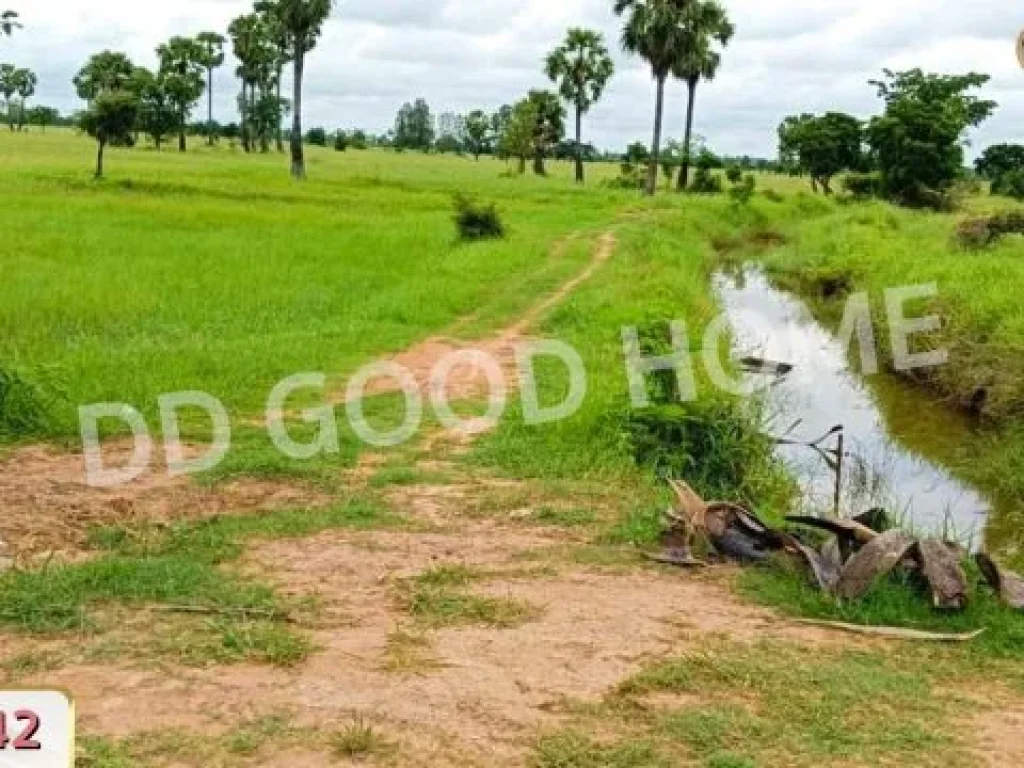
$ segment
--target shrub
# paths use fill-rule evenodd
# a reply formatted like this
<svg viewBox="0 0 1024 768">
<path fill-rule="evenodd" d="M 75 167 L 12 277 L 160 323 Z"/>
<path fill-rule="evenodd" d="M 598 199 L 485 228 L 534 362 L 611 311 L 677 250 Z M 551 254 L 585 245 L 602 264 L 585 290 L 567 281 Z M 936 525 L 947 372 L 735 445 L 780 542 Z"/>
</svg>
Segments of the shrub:
<svg viewBox="0 0 1024 768">
<path fill-rule="evenodd" d="M 780 193 L 773 189 L 767 189 L 762 191 L 762 196 L 769 201 L 775 203 L 783 203 L 785 198 Z"/>
<path fill-rule="evenodd" d="M 739 184 L 743 177 L 743 171 L 737 166 L 730 166 L 726 171 L 726 177 L 731 184 Z"/>
<path fill-rule="evenodd" d="M 956 239 L 961 246 L 970 249 L 979 249 L 989 246 L 1004 236 L 1011 234 L 1024 235 L 1024 213 L 1015 211 L 995 215 L 990 217 L 978 217 L 966 219 L 958 224 L 956 232 Z"/>
<path fill-rule="evenodd" d="M 712 195 L 722 193 L 722 183 L 721 178 L 716 175 L 708 168 L 701 167 L 696 170 L 693 183 L 690 189 L 693 193 Z"/>
<path fill-rule="evenodd" d="M 339 130 L 336 134 L 334 140 L 334 148 L 336 151 L 343 152 L 347 151 L 349 144 L 349 136 L 343 131 Z"/>
<path fill-rule="evenodd" d="M 876 174 L 851 173 L 843 178 L 842 185 L 845 192 L 855 199 L 860 200 L 865 200 L 880 196 L 882 190 L 880 177 Z"/>
<path fill-rule="evenodd" d="M 756 186 L 756 180 L 753 174 L 748 174 L 743 177 L 741 173 L 741 178 L 733 182 L 733 186 L 729 191 L 730 198 L 736 203 L 740 205 L 745 205 L 749 203 L 754 194 Z"/>
<path fill-rule="evenodd" d="M 312 145 L 324 147 L 328 146 L 328 138 L 326 130 L 320 126 L 312 129 L 307 133 L 306 142 Z"/>
<path fill-rule="evenodd" d="M 459 193 L 455 198 L 455 221 L 460 238 L 465 241 L 504 237 L 505 231 L 498 212 L 494 204 L 482 207 Z"/>
<path fill-rule="evenodd" d="M 1019 200 L 1024 200 L 1024 169 L 1017 169 L 1005 173 L 996 180 L 991 187 L 994 194 L 1004 195 Z"/>
<path fill-rule="evenodd" d="M 0 441 L 18 439 L 31 436 L 40 436 L 46 433 L 50 425 L 46 398 L 40 388 L 26 380 L 16 371 L 0 368 Z"/>
</svg>

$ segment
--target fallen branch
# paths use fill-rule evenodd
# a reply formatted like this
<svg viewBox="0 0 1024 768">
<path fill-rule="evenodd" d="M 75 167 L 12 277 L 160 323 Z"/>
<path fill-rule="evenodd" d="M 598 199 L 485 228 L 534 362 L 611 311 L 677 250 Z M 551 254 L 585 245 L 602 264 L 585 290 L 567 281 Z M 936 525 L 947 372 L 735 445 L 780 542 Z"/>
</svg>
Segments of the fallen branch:
<svg viewBox="0 0 1024 768">
<path fill-rule="evenodd" d="M 288 623 L 296 623 L 295 619 L 286 612 L 270 609 L 250 609 L 246 608 L 172 604 L 156 606 L 157 609 L 163 612 L 228 616 L 246 619 L 258 619 Z"/>
<path fill-rule="evenodd" d="M 953 643 L 959 643 L 968 642 L 977 638 L 987 630 L 982 629 L 969 633 L 958 634 L 936 633 L 893 627 L 887 627 L 860 625 L 809 619 L 797 619 L 796 624 L 833 629 L 850 633 L 892 639 Z"/>
</svg>

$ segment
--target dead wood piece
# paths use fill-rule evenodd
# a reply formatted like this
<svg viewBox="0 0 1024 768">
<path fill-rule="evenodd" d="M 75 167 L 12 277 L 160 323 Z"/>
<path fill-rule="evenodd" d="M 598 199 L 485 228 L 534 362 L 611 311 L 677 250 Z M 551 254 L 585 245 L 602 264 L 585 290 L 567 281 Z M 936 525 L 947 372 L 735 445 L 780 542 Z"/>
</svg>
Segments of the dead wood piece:
<svg viewBox="0 0 1024 768">
<path fill-rule="evenodd" d="M 892 529 L 894 527 L 891 519 L 886 511 L 880 508 L 875 508 L 853 518 L 852 520 L 880 534 Z"/>
<path fill-rule="evenodd" d="M 294 617 L 284 612 L 271 609 L 255 609 L 232 607 L 174 604 L 158 606 L 158 610 L 173 613 L 180 613 L 229 616 L 244 619 L 251 619 L 291 623 L 295 623 Z"/>
<path fill-rule="evenodd" d="M 818 586 L 825 592 L 831 593 L 834 589 L 840 578 L 841 563 L 837 562 L 823 552 L 819 552 L 805 545 L 792 536 L 786 536 L 786 551 L 796 556 L 809 568 L 810 572 Z"/>
<path fill-rule="evenodd" d="M 663 564 L 684 568 L 703 568 L 708 564 L 694 557 L 690 548 L 685 548 L 667 548 L 658 553 L 649 553 L 645 555 L 651 561 Z"/>
<path fill-rule="evenodd" d="M 958 634 L 936 633 L 893 627 L 870 626 L 818 620 L 802 619 L 795 622 L 802 625 L 827 628 L 862 635 L 893 639 L 934 642 L 957 643 L 969 642 L 983 634 L 986 630 L 982 629 L 969 633 Z"/>
<path fill-rule="evenodd" d="M 945 543 L 935 539 L 929 539 L 918 542 L 914 551 L 914 555 L 920 567 L 921 573 L 930 590 L 934 606 L 939 609 L 960 611 L 966 607 L 968 599 L 967 579 L 956 552 L 947 547 Z"/>
<path fill-rule="evenodd" d="M 850 600 L 859 598 L 866 594 L 878 579 L 888 574 L 908 556 L 914 547 L 914 541 L 899 531 L 894 530 L 878 535 L 847 561 L 836 587 L 836 593 L 840 598 Z"/>
<path fill-rule="evenodd" d="M 741 365 L 747 372 L 781 376 L 785 376 L 792 372 L 795 368 L 792 364 L 755 357 L 745 357 L 740 360 Z"/>
<path fill-rule="evenodd" d="M 988 555 L 984 553 L 977 553 L 975 559 L 985 579 L 1007 605 L 1016 610 L 1024 610 L 1024 578 L 1017 574 L 1001 567 Z"/>
<path fill-rule="evenodd" d="M 834 533 L 839 538 L 840 543 L 847 542 L 857 546 L 862 546 L 877 538 L 880 534 L 867 526 L 854 520 L 838 518 L 821 518 L 806 516 L 787 516 L 786 521 L 799 525 L 821 529 Z"/>
</svg>

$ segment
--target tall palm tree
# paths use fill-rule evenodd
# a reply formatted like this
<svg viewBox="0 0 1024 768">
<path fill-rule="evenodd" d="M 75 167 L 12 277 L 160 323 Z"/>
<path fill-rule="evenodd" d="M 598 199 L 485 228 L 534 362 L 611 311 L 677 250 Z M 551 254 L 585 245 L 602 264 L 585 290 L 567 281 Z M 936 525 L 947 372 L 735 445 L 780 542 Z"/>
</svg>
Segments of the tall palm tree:
<svg viewBox="0 0 1024 768">
<path fill-rule="evenodd" d="M 294 179 L 299 180 L 306 178 L 302 126 L 302 89 L 306 54 L 314 48 L 333 7 L 333 0 L 265 0 L 257 5 L 257 10 L 266 12 L 282 29 L 289 45 L 290 56 L 293 66 L 293 87 L 291 145 L 291 174 Z"/>
<path fill-rule="evenodd" d="M 717 0 L 694 0 L 687 16 L 687 32 L 689 39 L 673 69 L 673 75 L 687 84 L 688 98 L 683 160 L 677 188 L 684 190 L 688 186 L 696 92 L 701 80 L 713 80 L 721 64 L 721 55 L 714 47 L 716 42 L 723 47 L 728 45 L 735 33 L 735 28 L 729 19 L 726 11 Z"/>
<path fill-rule="evenodd" d="M 607 84 L 614 72 L 614 64 L 601 34 L 595 31 L 572 27 L 568 32 L 565 41 L 548 56 L 545 69 L 547 76 L 554 82 L 559 82 L 559 91 L 562 98 L 575 106 L 576 128 L 575 150 L 576 182 L 584 182 L 584 170 L 582 152 L 582 117 L 600 99 Z"/>
<path fill-rule="evenodd" d="M 614 10 L 617 15 L 627 15 L 622 35 L 622 46 L 625 51 L 640 56 L 648 62 L 656 84 L 656 98 L 654 130 L 646 190 L 647 195 L 655 195 L 659 167 L 665 84 L 674 66 L 689 42 L 686 25 L 686 13 L 694 0 L 616 0 Z"/>
<path fill-rule="evenodd" d="M 225 58 L 223 47 L 226 42 L 226 38 L 217 32 L 201 32 L 196 38 L 201 50 L 200 60 L 207 72 L 208 120 L 208 146 L 214 146 L 213 96 L 213 70 L 223 65 Z"/>
<path fill-rule="evenodd" d="M 0 34 L 10 36 L 15 29 L 21 28 L 21 24 L 17 21 L 19 14 L 13 11 L 7 10 L 0 13 Z"/>
</svg>

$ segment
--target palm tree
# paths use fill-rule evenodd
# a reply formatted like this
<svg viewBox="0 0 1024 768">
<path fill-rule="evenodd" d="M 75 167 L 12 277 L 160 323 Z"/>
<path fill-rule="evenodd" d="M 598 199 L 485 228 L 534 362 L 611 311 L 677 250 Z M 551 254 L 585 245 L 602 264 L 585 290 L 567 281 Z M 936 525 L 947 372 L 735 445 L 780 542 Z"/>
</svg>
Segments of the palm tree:
<svg viewBox="0 0 1024 768">
<path fill-rule="evenodd" d="M 291 144 L 291 175 L 295 180 L 305 179 L 305 168 L 302 125 L 302 89 L 306 54 L 314 48 L 333 6 L 333 0 L 266 0 L 257 5 L 257 10 L 264 11 L 280 26 L 289 45 L 289 52 L 293 65 L 293 88 Z"/>
<path fill-rule="evenodd" d="M 12 107 L 12 99 L 17 91 L 18 85 L 18 69 L 13 65 L 8 63 L 4 63 L 0 65 L 0 93 L 3 97 L 10 130 L 14 131 L 14 113 Z"/>
<path fill-rule="evenodd" d="M 207 71 L 208 121 L 208 146 L 214 146 L 213 96 L 213 70 L 223 65 L 225 59 L 223 47 L 226 42 L 225 37 L 215 32 L 202 32 L 195 38 L 201 49 L 200 61 Z"/>
<path fill-rule="evenodd" d="M 688 33 L 691 39 L 673 68 L 673 75 L 687 84 L 688 98 L 683 160 L 678 185 L 679 190 L 685 190 L 688 185 L 696 91 L 700 80 L 714 80 L 721 63 L 721 54 L 713 48 L 715 41 L 723 47 L 728 45 L 735 33 L 735 28 L 729 19 L 726 11 L 717 0 L 695 0 L 688 15 Z"/>
<path fill-rule="evenodd" d="M 546 74 L 554 82 L 559 82 L 559 91 L 562 98 L 576 107 L 576 139 L 575 144 L 576 180 L 581 184 L 584 180 L 584 170 L 582 152 L 582 117 L 600 99 L 607 84 L 614 72 L 614 64 L 599 32 L 579 28 L 573 28 L 568 31 L 565 41 L 549 55 L 546 61 Z"/>
<path fill-rule="evenodd" d="M 686 25 L 686 14 L 694 0 L 615 0 L 614 11 L 618 15 L 628 14 L 622 34 L 622 46 L 625 51 L 638 55 L 647 61 L 656 82 L 656 98 L 654 132 L 645 194 L 655 195 L 659 167 L 665 84 L 675 64 L 679 60 L 689 41 Z"/>
<path fill-rule="evenodd" d="M 13 11 L 8 10 L 0 13 L 0 34 L 10 36 L 15 29 L 21 28 L 21 24 L 17 21 L 19 14 Z"/>
</svg>

